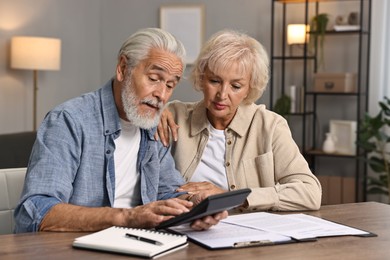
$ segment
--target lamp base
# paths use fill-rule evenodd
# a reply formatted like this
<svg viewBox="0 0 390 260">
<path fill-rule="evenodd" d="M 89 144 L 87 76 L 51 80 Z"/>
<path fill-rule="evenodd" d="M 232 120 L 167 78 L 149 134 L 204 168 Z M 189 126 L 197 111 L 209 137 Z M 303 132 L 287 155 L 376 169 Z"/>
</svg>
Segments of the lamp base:
<svg viewBox="0 0 390 260">
<path fill-rule="evenodd" d="M 33 130 L 36 131 L 37 129 L 37 95 L 38 87 L 37 83 L 38 79 L 38 72 L 37 70 L 33 70 L 33 88 L 34 86 L 33 93 Z"/>
</svg>

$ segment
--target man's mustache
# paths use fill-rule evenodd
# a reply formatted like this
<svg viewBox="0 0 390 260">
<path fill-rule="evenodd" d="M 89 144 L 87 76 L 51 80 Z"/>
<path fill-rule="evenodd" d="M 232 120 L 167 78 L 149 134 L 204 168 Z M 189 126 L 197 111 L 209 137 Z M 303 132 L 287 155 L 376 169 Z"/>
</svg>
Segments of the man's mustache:
<svg viewBox="0 0 390 260">
<path fill-rule="evenodd" d="M 145 99 L 141 100 L 141 102 L 142 104 L 146 104 L 150 106 L 152 106 L 158 109 L 159 110 L 161 110 L 164 106 L 163 102 L 156 99 L 157 100 L 151 99 Z"/>
</svg>

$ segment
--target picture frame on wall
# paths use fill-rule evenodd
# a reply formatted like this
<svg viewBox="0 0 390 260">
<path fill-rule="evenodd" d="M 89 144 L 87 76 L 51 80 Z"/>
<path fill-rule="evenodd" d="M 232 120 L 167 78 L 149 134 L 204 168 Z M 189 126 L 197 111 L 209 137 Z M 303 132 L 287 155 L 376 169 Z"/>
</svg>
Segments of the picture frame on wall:
<svg viewBox="0 0 390 260">
<path fill-rule="evenodd" d="M 204 6 L 200 4 L 185 4 L 181 5 L 162 5 L 160 8 L 160 28 L 165 30 L 171 33 L 181 41 L 184 45 L 187 53 L 185 62 L 188 64 L 193 64 L 197 57 L 199 53 L 203 43 L 204 33 Z"/>
<path fill-rule="evenodd" d="M 340 154 L 347 155 L 356 155 L 356 140 L 357 122 L 348 120 L 330 120 L 330 131 L 331 135 L 335 138 L 335 152 Z"/>
</svg>

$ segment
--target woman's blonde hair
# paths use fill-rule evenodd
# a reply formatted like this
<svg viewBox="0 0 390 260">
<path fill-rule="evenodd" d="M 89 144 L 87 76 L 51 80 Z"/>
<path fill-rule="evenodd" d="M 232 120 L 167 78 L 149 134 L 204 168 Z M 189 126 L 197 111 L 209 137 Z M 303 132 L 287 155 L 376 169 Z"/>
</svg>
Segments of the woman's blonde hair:
<svg viewBox="0 0 390 260">
<path fill-rule="evenodd" d="M 246 73 L 249 69 L 250 79 L 250 88 L 248 96 L 244 99 L 243 103 L 248 104 L 255 102 L 263 94 L 269 79 L 269 61 L 268 56 L 263 46 L 255 39 L 243 33 L 230 30 L 223 30 L 213 35 L 204 45 L 196 61 L 195 61 L 191 76 L 195 90 L 202 91 L 202 79 L 206 69 L 208 68 L 212 72 L 217 74 L 218 72 L 228 68 L 234 63 L 238 63 L 242 73 Z"/>
</svg>

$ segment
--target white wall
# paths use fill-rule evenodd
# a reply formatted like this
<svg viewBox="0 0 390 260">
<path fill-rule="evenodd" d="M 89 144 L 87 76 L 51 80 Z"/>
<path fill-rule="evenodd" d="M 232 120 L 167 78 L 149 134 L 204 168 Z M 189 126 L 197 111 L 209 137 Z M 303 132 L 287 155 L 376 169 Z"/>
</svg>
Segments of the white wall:
<svg viewBox="0 0 390 260">
<path fill-rule="evenodd" d="M 162 0 L 35 0 L 0 0 L 0 133 L 28 131 L 32 129 L 32 71 L 14 70 L 9 68 L 9 46 L 11 37 L 19 35 L 57 37 L 62 39 L 62 66 L 60 71 L 43 71 L 39 73 L 38 112 L 38 123 L 40 123 L 47 112 L 55 106 L 71 98 L 98 88 L 112 76 L 115 67 L 117 50 L 126 38 L 140 28 L 159 26 L 159 9 L 161 5 L 173 3 L 200 3 L 205 5 L 205 39 L 218 30 L 226 28 L 237 29 L 245 32 L 262 42 L 267 50 L 270 51 L 270 43 L 271 1 L 259 0 L 184 0 L 178 1 Z M 193 90 L 190 83 L 184 79 L 171 98 L 186 101 L 197 100 L 202 96 Z M 268 91 L 259 102 L 268 104 Z M 300 17 L 288 17 L 293 22 L 299 22 Z M 371 73 L 371 78 L 375 78 L 375 74 Z"/>
<path fill-rule="evenodd" d="M 219 30 L 229 28 L 243 31 L 254 37 L 264 44 L 269 50 L 269 44 L 270 14 L 271 6 L 269 1 L 245 0 L 229 0 L 197 1 L 192 0 L 170 1 L 157 0 L 153 1 L 121 0 L 113 1 L 102 1 L 102 16 L 101 21 L 102 36 L 101 40 L 102 52 L 102 61 L 101 74 L 105 80 L 111 76 L 115 65 L 115 61 L 117 51 L 122 42 L 131 34 L 140 28 L 149 27 L 159 27 L 159 9 L 161 5 L 180 2 L 182 4 L 203 4 L 205 7 L 205 27 L 204 38 L 206 39 Z M 184 101 L 195 101 L 200 99 L 202 95 L 194 90 L 188 80 L 184 79 L 176 89 L 171 99 L 178 99 Z M 188 76 L 190 69 L 189 65 L 184 76 Z"/>
<path fill-rule="evenodd" d="M 24 35 L 29 36 L 57 37 L 62 39 L 62 59 L 60 71 L 45 71 L 39 72 L 38 111 L 38 125 L 42 120 L 46 113 L 55 106 L 71 98 L 98 88 L 108 80 L 113 74 L 116 61 L 116 54 L 122 42 L 131 34 L 143 27 L 159 27 L 159 6 L 173 1 L 156 0 L 150 1 L 128 0 L 0 0 L 0 133 L 20 132 L 32 130 L 32 111 L 33 79 L 31 71 L 9 69 L 9 62 L 10 40 L 12 36 Z M 205 38 L 209 37 L 212 33 L 224 28 L 238 29 L 246 32 L 260 41 L 268 48 L 269 44 L 270 12 L 270 1 L 244 0 L 239 1 L 233 0 L 193 1 L 188 0 L 179 3 L 204 3 L 206 12 L 205 19 L 206 23 Z M 175 92 L 172 98 L 190 101 L 200 99 L 200 94 L 193 91 L 189 82 L 184 80 Z"/>
<path fill-rule="evenodd" d="M 36 0 L 32 1 L 26 0 L 0 0 L 0 133 L 18 132 L 32 130 L 32 113 L 33 75 L 31 71 L 9 69 L 9 62 L 10 40 L 12 36 L 30 36 L 57 37 L 62 39 L 62 59 L 60 71 L 43 71 L 38 73 L 38 106 L 37 111 L 39 124 L 48 111 L 58 104 L 81 93 L 87 92 L 96 89 L 100 84 L 100 33 L 100 1 L 94 0 Z"/>
</svg>

